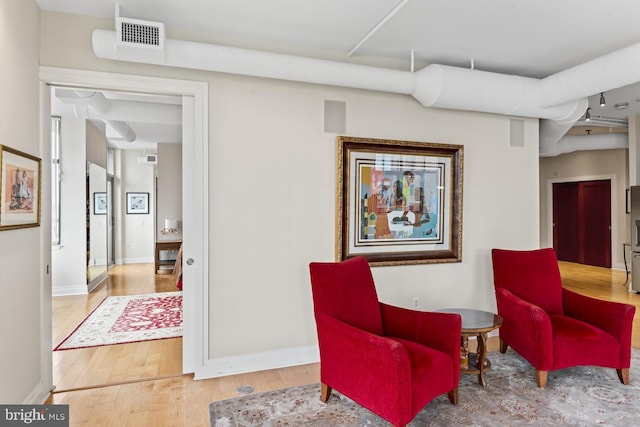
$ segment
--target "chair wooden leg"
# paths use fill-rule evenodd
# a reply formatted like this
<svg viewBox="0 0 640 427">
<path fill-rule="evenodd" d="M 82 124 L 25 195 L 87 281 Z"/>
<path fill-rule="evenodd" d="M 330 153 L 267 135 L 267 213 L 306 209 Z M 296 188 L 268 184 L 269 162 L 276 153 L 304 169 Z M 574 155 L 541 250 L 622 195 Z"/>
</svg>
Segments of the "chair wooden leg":
<svg viewBox="0 0 640 427">
<path fill-rule="evenodd" d="M 457 405 L 458 401 L 458 389 L 457 387 L 452 390 L 448 392 L 448 397 L 450 401 L 453 405 Z"/>
<path fill-rule="evenodd" d="M 629 368 L 626 368 L 622 369 L 618 369 L 616 370 L 619 378 L 622 384 L 627 385 L 629 385 Z"/>
<path fill-rule="evenodd" d="M 543 388 L 546 386 L 548 371 L 536 370 L 536 381 L 539 388 Z"/>
<path fill-rule="evenodd" d="M 508 344 L 506 344 L 501 338 L 500 341 L 500 346 L 499 351 L 504 354 L 507 350 L 508 348 Z"/>
<path fill-rule="evenodd" d="M 329 386 L 323 383 L 321 385 L 321 401 L 326 403 L 330 397 L 332 390 L 333 389 Z"/>
</svg>

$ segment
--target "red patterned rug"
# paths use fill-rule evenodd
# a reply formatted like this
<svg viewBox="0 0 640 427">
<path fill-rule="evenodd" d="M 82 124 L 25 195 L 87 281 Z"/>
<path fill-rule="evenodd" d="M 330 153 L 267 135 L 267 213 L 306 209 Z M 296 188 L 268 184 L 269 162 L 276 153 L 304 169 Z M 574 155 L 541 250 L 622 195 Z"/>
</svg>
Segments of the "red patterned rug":
<svg viewBox="0 0 640 427">
<path fill-rule="evenodd" d="M 93 312 L 88 315 L 74 331 L 57 346 L 53 350 L 63 350 L 153 340 L 178 337 L 182 336 L 182 291 L 150 294 L 122 296 L 111 296 L 104 299 Z"/>
</svg>

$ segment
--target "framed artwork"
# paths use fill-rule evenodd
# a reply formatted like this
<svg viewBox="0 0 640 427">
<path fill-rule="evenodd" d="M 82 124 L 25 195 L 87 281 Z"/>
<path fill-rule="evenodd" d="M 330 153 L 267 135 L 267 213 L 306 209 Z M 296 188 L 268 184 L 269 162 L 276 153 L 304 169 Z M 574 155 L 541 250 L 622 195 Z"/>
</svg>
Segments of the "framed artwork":
<svg viewBox="0 0 640 427">
<path fill-rule="evenodd" d="M 131 192 L 126 192 L 126 214 L 149 214 L 149 193 Z"/>
<path fill-rule="evenodd" d="M 93 194 L 94 198 L 93 203 L 93 211 L 94 215 L 107 215 L 107 196 L 106 192 L 94 192 Z"/>
<path fill-rule="evenodd" d="M 2 193 L 0 197 L 0 230 L 34 227 L 40 226 L 41 170 L 41 159 L 0 144 L 0 188 Z"/>
<path fill-rule="evenodd" d="M 462 258 L 462 202 L 463 146 L 423 142 L 389 140 L 339 136 L 337 140 L 336 255 L 338 261 L 361 255 L 366 257 L 371 265 L 392 265 L 461 262 Z"/>
</svg>

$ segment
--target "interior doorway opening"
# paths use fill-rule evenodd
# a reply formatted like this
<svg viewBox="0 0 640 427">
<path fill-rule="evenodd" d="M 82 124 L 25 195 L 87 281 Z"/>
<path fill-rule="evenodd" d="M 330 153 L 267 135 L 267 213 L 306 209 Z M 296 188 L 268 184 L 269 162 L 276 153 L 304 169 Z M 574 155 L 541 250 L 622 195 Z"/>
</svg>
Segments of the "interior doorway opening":
<svg viewBox="0 0 640 427">
<path fill-rule="evenodd" d="M 611 179 L 553 183 L 553 245 L 559 260 L 589 265 L 611 268 Z"/>
</svg>

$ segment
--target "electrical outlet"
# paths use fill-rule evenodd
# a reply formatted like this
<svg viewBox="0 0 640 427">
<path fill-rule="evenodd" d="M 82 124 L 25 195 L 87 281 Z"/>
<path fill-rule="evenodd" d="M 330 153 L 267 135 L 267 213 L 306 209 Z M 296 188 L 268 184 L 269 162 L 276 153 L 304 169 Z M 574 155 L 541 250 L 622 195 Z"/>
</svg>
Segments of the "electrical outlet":
<svg viewBox="0 0 640 427">
<path fill-rule="evenodd" d="M 413 308 L 419 308 L 419 297 L 414 297 L 412 301 L 413 305 Z"/>
</svg>

